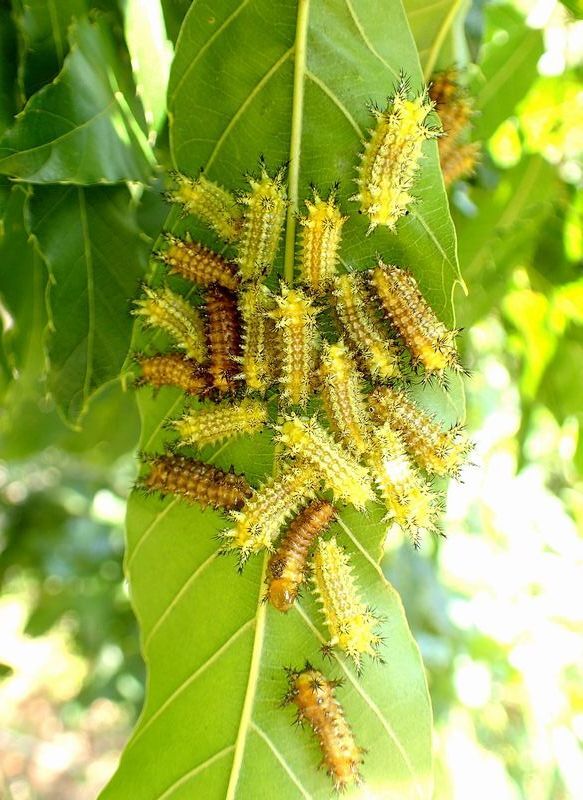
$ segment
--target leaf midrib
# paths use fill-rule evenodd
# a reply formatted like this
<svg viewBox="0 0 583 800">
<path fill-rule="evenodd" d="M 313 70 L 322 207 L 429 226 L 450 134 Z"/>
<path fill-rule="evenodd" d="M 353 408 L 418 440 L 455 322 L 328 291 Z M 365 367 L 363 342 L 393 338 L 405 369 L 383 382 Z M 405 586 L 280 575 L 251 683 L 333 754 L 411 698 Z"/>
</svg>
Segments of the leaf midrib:
<svg viewBox="0 0 583 800">
<path fill-rule="evenodd" d="M 293 49 L 294 65 L 294 72 L 292 96 L 292 117 L 291 124 L 288 190 L 289 201 L 286 230 L 284 265 L 284 279 L 291 285 L 293 278 L 295 251 L 295 235 L 298 199 L 302 129 L 304 106 L 304 91 L 310 0 L 298 0 L 296 24 L 296 36 Z M 262 572 L 260 581 L 254 640 L 249 675 L 241 719 L 238 732 L 226 796 L 226 800 L 234 800 L 241 771 L 248 736 L 251 729 L 255 697 L 263 652 L 266 622 L 267 604 L 261 601 L 267 566 L 267 553 L 263 558 Z"/>
</svg>

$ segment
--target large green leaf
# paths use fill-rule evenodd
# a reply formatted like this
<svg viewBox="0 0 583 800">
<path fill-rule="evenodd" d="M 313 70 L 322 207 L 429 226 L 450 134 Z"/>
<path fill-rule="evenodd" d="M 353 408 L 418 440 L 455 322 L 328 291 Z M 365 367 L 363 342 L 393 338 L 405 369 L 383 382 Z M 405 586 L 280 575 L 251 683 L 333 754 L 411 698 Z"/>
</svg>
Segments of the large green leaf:
<svg viewBox="0 0 583 800">
<path fill-rule="evenodd" d="M 105 19 L 101 18 L 94 22 L 83 20 L 71 29 L 71 49 L 57 78 L 34 95 L 16 119 L 16 123 L 0 140 L 0 172 L 34 183 L 54 183 L 99 184 L 133 180 L 149 180 L 153 165 L 153 156 L 145 134 L 142 115 L 128 71 L 118 58 L 116 46 Z"/>
<path fill-rule="evenodd" d="M 13 116 L 16 112 L 16 97 L 17 51 L 16 33 L 14 24 L 8 9 L 0 7 L 0 134 L 12 121 Z"/>
<path fill-rule="evenodd" d="M 500 124 L 512 114 L 517 104 L 525 95 L 537 76 L 536 65 L 544 49 L 542 33 L 527 26 L 521 14 L 509 5 L 492 5 L 486 9 L 486 20 L 487 24 L 484 44 L 480 54 L 479 65 L 480 69 L 472 83 L 472 93 L 476 95 L 476 107 L 480 113 L 476 116 L 473 138 L 477 140 L 487 140 Z"/>
<path fill-rule="evenodd" d="M 38 303 L 42 301 L 46 277 L 46 273 L 31 244 L 25 224 L 25 208 L 27 193 L 22 186 L 2 187 L 5 202 L 0 219 L 0 298 L 2 313 L 0 322 L 3 377 L 2 388 L 20 373 L 27 359 L 34 334 L 38 334 L 39 316 L 43 316 Z"/>
<path fill-rule="evenodd" d="M 67 31 L 74 18 L 82 18 L 88 11 L 89 3 L 85 0 L 13 0 L 14 17 L 20 32 L 22 54 L 19 67 L 19 77 L 23 94 L 27 99 L 46 83 L 54 79 L 59 72 L 69 48 Z"/>
<path fill-rule="evenodd" d="M 431 794 L 430 710 L 423 668 L 397 595 L 383 578 L 378 564 L 385 534 L 381 508 L 375 506 L 365 515 L 345 510 L 334 531 L 353 555 L 357 577 L 368 599 L 383 614 L 387 664 L 367 664 L 360 678 L 342 656 L 323 663 L 320 648 L 327 634 L 310 592 L 286 617 L 261 603 L 263 558 L 252 559 L 237 577 L 233 558 L 217 558 L 216 534 L 228 524 L 224 517 L 170 500 L 161 501 L 135 493 L 129 502 L 127 566 L 134 605 L 141 626 L 148 677 L 147 699 L 138 727 L 124 753 L 120 768 L 101 797 L 106 800 L 136 796 L 143 800 L 175 798 L 322 798 L 332 796 L 330 780 L 316 769 L 319 759 L 315 739 L 291 728 L 292 711 L 278 707 L 286 685 L 283 665 L 301 666 L 307 657 L 329 674 L 347 679 L 339 695 L 359 741 L 368 751 L 364 773 L 373 797 L 427 799 Z M 271 170 L 289 159 L 289 193 L 292 205 L 287 227 L 287 267 L 293 266 L 295 209 L 308 195 L 312 181 L 324 193 L 338 180 L 340 203 L 352 215 L 346 225 L 342 256 L 344 263 L 363 268 L 372 264 L 377 251 L 398 263 L 410 265 L 437 311 L 450 323 L 453 319 L 451 296 L 459 277 L 453 228 L 440 175 L 435 144 L 429 143 L 417 191 L 419 202 L 395 235 L 379 231 L 367 239 L 365 222 L 348 202 L 364 130 L 371 124 L 366 101 L 384 102 L 403 69 L 417 88 L 422 84 L 421 70 L 401 4 L 393 0 L 383 2 L 272 3 L 267 0 L 221 4 L 197 3 L 187 15 L 178 43 L 169 92 L 173 152 L 177 167 L 194 174 L 203 166 L 209 175 L 235 190 L 244 187 L 243 173 L 254 170 L 262 153 Z M 202 454 L 218 465 L 243 471 L 255 485 L 273 470 L 273 446 L 268 432 Z M 181 396 L 164 389 L 156 399 L 141 393 L 142 450 L 159 452 L 169 435 L 162 427 L 165 418 L 181 413 Z M 449 417 L 459 412 L 460 395 L 435 392 L 430 399 Z M 277 269 L 284 270 L 283 253 Z"/>
<path fill-rule="evenodd" d="M 49 297 L 50 315 L 50 333 L 48 338 L 49 386 L 58 406 L 68 421 L 76 423 L 85 411 L 91 395 L 106 383 L 117 378 L 127 353 L 131 335 L 130 298 L 136 292 L 145 264 L 145 247 L 135 220 L 135 210 L 128 191 L 120 187 L 38 187 L 30 203 L 31 229 L 49 269 L 51 284 Z"/>
<path fill-rule="evenodd" d="M 425 77 L 429 78 L 439 62 L 440 55 L 452 30 L 456 17 L 463 13 L 467 4 L 467 0 L 437 0 L 437 2 L 427 2 L 427 0 L 404 0 L 403 3 L 419 53 L 419 57 Z"/>
</svg>

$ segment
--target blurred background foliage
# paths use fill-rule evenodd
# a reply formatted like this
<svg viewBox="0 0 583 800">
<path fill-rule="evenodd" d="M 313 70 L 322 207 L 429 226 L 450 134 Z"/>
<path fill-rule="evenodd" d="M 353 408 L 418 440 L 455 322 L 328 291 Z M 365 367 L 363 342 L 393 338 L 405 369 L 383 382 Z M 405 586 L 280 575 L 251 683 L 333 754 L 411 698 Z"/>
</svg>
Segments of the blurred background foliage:
<svg viewBox="0 0 583 800">
<path fill-rule="evenodd" d="M 138 632 L 122 577 L 124 503 L 134 474 L 133 455 L 139 424 L 125 369 L 117 380 L 131 331 L 129 304 L 167 211 L 160 197 L 161 176 L 170 163 L 164 102 L 168 68 L 188 0 L 68 0 L 54 5 L 38 0 L 0 2 L 0 325 L 0 448 L 0 794 L 14 800 L 92 798 L 107 779 L 141 706 L 144 679 Z M 477 105 L 472 138 L 482 143 L 482 158 L 473 179 L 453 185 L 450 198 L 468 296 L 457 295 L 457 311 L 470 377 L 467 382 L 467 423 L 476 443 L 474 463 L 448 491 L 446 540 L 426 542 L 420 555 L 398 538 L 389 542 L 383 568 L 400 593 L 427 667 L 436 719 L 436 799 L 557 800 L 583 798 L 583 619 L 581 614 L 583 417 L 583 166 L 583 8 L 579 0 L 507 1 L 445 4 L 451 23 L 438 49 L 419 37 L 419 47 L 428 72 L 456 64 Z M 80 273 L 94 268 L 94 299 L 61 270 L 74 262 Z M 82 233 L 65 244 L 58 234 L 61 225 Z M 409 0 L 412 28 L 424 4 Z M 50 118 L 51 108 L 72 119 L 65 127 Z M 82 85 L 84 104 L 71 108 Z M 113 277 L 123 268 L 124 280 L 115 288 Z"/>
</svg>

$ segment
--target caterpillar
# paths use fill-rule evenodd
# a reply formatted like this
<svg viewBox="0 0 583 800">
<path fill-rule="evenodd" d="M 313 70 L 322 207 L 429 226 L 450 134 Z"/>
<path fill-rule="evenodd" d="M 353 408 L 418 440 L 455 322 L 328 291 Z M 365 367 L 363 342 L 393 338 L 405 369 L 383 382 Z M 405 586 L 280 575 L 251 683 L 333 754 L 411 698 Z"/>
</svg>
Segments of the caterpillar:
<svg viewBox="0 0 583 800">
<path fill-rule="evenodd" d="M 198 178 L 193 179 L 175 170 L 171 175 L 174 179 L 176 185 L 174 189 L 166 194 L 166 198 L 171 202 L 182 204 L 184 213 L 199 217 L 217 233 L 219 237 L 229 242 L 235 241 L 239 237 L 241 224 L 240 211 L 235 198 L 228 190 L 206 178 L 202 173 Z"/>
<path fill-rule="evenodd" d="M 283 183 L 284 173 L 283 167 L 272 179 L 262 165 L 261 178 L 257 180 L 250 178 L 250 193 L 239 196 L 238 201 L 243 207 L 242 228 L 237 253 L 237 261 L 241 275 L 244 280 L 260 278 L 270 272 L 278 249 L 287 206 L 286 191 Z"/>
<path fill-rule="evenodd" d="M 405 391 L 386 387 L 378 387 L 369 397 L 373 413 L 379 423 L 388 422 L 402 437 L 407 449 L 417 462 L 421 466 L 429 472 L 442 476 L 458 477 L 462 466 L 472 448 L 472 444 L 464 434 L 460 424 L 456 424 L 448 430 L 443 430 L 432 415 L 421 409 Z"/>
<path fill-rule="evenodd" d="M 361 668 L 363 655 L 368 655 L 376 659 L 379 658 L 378 649 L 382 638 L 375 632 L 380 622 L 369 607 L 360 599 L 348 555 L 337 543 L 334 536 L 327 541 L 320 539 L 314 555 L 314 581 L 316 591 L 331 638 L 327 647 L 339 646 L 353 661 L 358 672 Z"/>
<path fill-rule="evenodd" d="M 388 320 L 398 332 L 411 352 L 413 364 L 423 366 L 427 374 L 442 377 L 446 368 L 460 370 L 455 341 L 459 330 L 449 330 L 437 317 L 421 293 L 414 277 L 406 270 L 393 266 L 389 266 L 380 261 L 378 265 L 372 272 L 372 283 Z"/>
<path fill-rule="evenodd" d="M 149 474 L 138 481 L 138 486 L 148 492 L 157 491 L 164 495 L 170 494 L 177 495 L 190 502 L 197 503 L 203 507 L 210 506 L 218 510 L 231 510 L 240 509 L 252 491 L 244 476 L 221 470 L 207 463 L 175 454 L 166 454 L 147 458 L 146 462 L 150 469 Z"/>
<path fill-rule="evenodd" d="M 187 300 L 167 287 L 156 290 L 148 286 L 144 286 L 145 297 L 136 301 L 136 307 L 133 313 L 144 318 L 145 324 L 151 327 L 159 328 L 171 336 L 179 347 L 184 350 L 187 356 L 198 361 L 204 361 L 206 357 L 206 352 L 203 323 L 199 313 Z"/>
<path fill-rule="evenodd" d="M 361 278 L 354 274 L 346 274 L 337 278 L 334 287 L 334 302 L 337 315 L 350 345 L 360 356 L 363 366 L 374 379 L 383 380 L 400 376 L 399 352 L 394 343 L 386 336 L 368 309 L 368 299 L 364 292 Z"/>
<path fill-rule="evenodd" d="M 287 612 L 292 606 L 306 577 L 308 552 L 313 543 L 329 526 L 336 515 L 335 507 L 327 500 L 316 500 L 307 506 L 293 519 L 275 552 L 269 560 L 266 580 L 267 586 L 266 598 L 278 611 Z"/>
<path fill-rule="evenodd" d="M 297 707 L 297 721 L 300 725 L 305 721 L 309 724 L 317 737 L 323 754 L 324 763 L 337 791 L 342 791 L 350 784 L 357 784 L 362 781 L 359 771 L 362 764 L 364 751 L 357 746 L 351 730 L 345 718 L 343 709 L 335 696 L 335 689 L 341 685 L 340 681 L 326 679 L 322 673 L 315 669 L 308 662 L 301 671 L 287 670 L 288 682 L 288 691 L 284 699 L 285 704 L 294 703 Z"/>
<path fill-rule="evenodd" d="M 353 359 L 342 341 L 332 345 L 324 344 L 320 367 L 322 400 L 329 420 L 334 431 L 346 447 L 359 457 L 371 446 L 370 429 L 371 425 L 363 397 L 360 377 Z"/>
<path fill-rule="evenodd" d="M 209 385 L 209 375 L 200 367 L 197 362 L 178 353 L 166 353 L 150 356 L 136 355 L 135 359 L 141 368 L 141 375 L 136 381 L 136 386 L 141 386 L 147 384 L 157 388 L 165 386 L 173 386 L 181 389 L 188 395 L 199 396 L 205 393 Z"/>
<path fill-rule="evenodd" d="M 375 445 L 367 455 L 367 463 L 376 483 L 380 495 L 389 511 L 389 516 L 411 537 L 415 547 L 419 548 L 422 534 L 436 530 L 436 518 L 439 508 L 437 499 L 426 482 L 414 468 L 407 457 L 402 439 L 387 423 L 375 431 Z"/>
<path fill-rule="evenodd" d="M 242 344 L 243 352 L 241 360 L 243 377 L 249 390 L 263 392 L 270 386 L 273 367 L 271 355 L 266 336 L 269 322 L 268 311 L 268 293 L 265 286 L 260 285 L 253 285 L 242 290 L 239 296 L 239 308 L 243 324 L 243 339 Z"/>
<path fill-rule="evenodd" d="M 206 320 L 206 334 L 209 357 L 208 371 L 211 377 L 212 385 L 217 391 L 222 393 L 233 392 L 237 386 L 236 376 L 239 372 L 238 361 L 240 357 L 241 339 L 241 327 L 236 298 L 231 292 L 214 284 L 207 290 L 205 298 Z"/>
<path fill-rule="evenodd" d="M 257 400 L 246 398 L 236 403 L 220 403 L 198 408 L 185 414 L 182 418 L 174 421 L 172 425 L 178 433 L 182 443 L 200 447 L 244 435 L 251 435 L 260 431 L 265 425 L 268 419 L 268 410 L 265 404 Z"/>
<path fill-rule="evenodd" d="M 368 501 L 372 499 L 372 493 L 368 471 L 362 466 L 318 424 L 315 418 L 303 419 L 295 415 L 289 415 L 278 428 L 279 441 L 295 455 L 310 463 L 321 476 L 322 480 L 338 500 L 352 503 L 355 507 L 363 509 Z"/>
<path fill-rule="evenodd" d="M 279 367 L 279 382 L 281 386 L 283 399 L 290 404 L 304 407 L 309 399 L 313 374 L 315 366 L 317 335 L 315 320 L 318 310 L 313 306 L 312 302 L 301 289 L 290 289 L 283 284 L 281 294 L 275 297 L 276 308 L 270 313 L 275 322 L 278 333 Z"/>
<path fill-rule="evenodd" d="M 389 100 L 387 108 L 383 111 L 375 107 L 370 108 L 377 122 L 369 140 L 365 142 L 357 177 L 358 193 L 350 199 L 360 203 L 361 211 L 369 216 L 369 234 L 379 225 L 387 226 L 390 230 L 394 230 L 398 219 L 406 214 L 413 197 L 410 192 L 422 157 L 422 146 L 424 141 L 438 136 L 440 132 L 426 125 L 426 120 L 434 105 L 425 89 L 415 98 L 411 99 L 408 82 L 402 75 L 394 95 Z"/>
<path fill-rule="evenodd" d="M 252 494 L 241 509 L 232 513 L 235 523 L 234 528 L 225 532 L 223 536 L 226 550 L 238 550 L 241 566 L 250 554 L 264 549 L 271 550 L 281 528 L 289 516 L 293 515 L 305 499 L 312 498 L 319 484 L 319 480 L 313 467 L 305 463 L 286 465 L 277 477 L 270 477 L 258 489 L 254 489 Z"/>
<path fill-rule="evenodd" d="M 300 273 L 300 281 L 317 294 L 326 291 L 332 279 L 336 274 L 341 238 L 342 227 L 348 218 L 342 215 L 335 202 L 334 192 L 331 193 L 327 201 L 322 200 L 314 189 L 314 198 L 313 203 L 306 199 L 307 216 L 300 217 L 299 221 L 302 227 L 301 242 Z"/>
<path fill-rule="evenodd" d="M 437 141 L 444 182 L 447 187 L 460 178 L 467 177 L 473 173 L 480 154 L 480 143 L 468 143 L 460 144 L 460 139 L 469 125 L 474 112 L 473 101 L 463 86 L 459 83 L 457 70 L 449 69 L 432 75 L 432 81 L 429 87 L 429 94 L 435 105 L 436 111 L 441 121 L 444 135 Z"/>
<path fill-rule="evenodd" d="M 476 142 L 459 145 L 450 151 L 442 158 L 441 163 L 442 172 L 446 189 L 456 181 L 473 175 L 480 156 L 481 148 L 480 143 Z"/>
<path fill-rule="evenodd" d="M 169 233 L 165 233 L 164 237 L 167 243 L 166 249 L 156 252 L 155 257 L 169 267 L 170 273 L 178 275 L 194 283 L 204 286 L 216 283 L 232 291 L 236 291 L 239 284 L 239 279 L 236 273 L 236 265 L 227 261 L 212 250 L 199 243 L 179 238 Z"/>
</svg>

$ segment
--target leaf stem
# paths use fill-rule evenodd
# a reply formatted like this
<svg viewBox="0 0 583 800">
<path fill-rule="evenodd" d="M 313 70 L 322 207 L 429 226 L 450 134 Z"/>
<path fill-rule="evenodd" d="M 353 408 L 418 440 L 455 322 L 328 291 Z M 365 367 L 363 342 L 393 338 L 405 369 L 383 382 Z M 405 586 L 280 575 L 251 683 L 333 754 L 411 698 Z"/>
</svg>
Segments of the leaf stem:
<svg viewBox="0 0 583 800">
<path fill-rule="evenodd" d="M 296 36 L 294 48 L 294 76 L 290 147 L 289 170 L 289 204 L 287 214 L 284 267 L 284 279 L 290 286 L 293 282 L 295 247 L 296 217 L 298 210 L 298 195 L 301 143 L 303 118 L 304 88 L 306 65 L 307 40 L 310 0 L 298 0 L 298 6 Z"/>
</svg>

